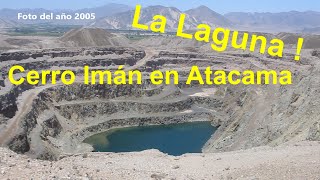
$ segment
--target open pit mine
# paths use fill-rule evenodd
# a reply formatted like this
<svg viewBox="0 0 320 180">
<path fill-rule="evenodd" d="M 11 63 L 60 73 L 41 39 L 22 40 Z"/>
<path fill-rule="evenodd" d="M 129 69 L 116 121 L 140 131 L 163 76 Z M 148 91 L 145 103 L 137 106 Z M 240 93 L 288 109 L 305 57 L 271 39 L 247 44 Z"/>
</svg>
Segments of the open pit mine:
<svg viewBox="0 0 320 180">
<path fill-rule="evenodd" d="M 275 178 L 279 175 L 290 178 L 319 177 L 320 157 L 320 113 L 320 51 L 315 49 L 303 49 L 300 61 L 294 61 L 295 49 L 287 50 L 281 59 L 270 57 L 266 55 L 249 52 L 232 50 L 217 54 L 210 49 L 210 44 L 199 44 L 191 40 L 185 40 L 177 45 L 179 38 L 150 36 L 148 40 L 130 42 L 127 47 L 110 45 L 91 47 L 76 47 L 74 42 L 69 42 L 58 48 L 54 46 L 63 43 L 61 39 L 56 39 L 53 47 L 33 50 L 25 45 L 19 49 L 12 48 L 0 53 L 0 145 L 5 148 L 0 148 L 0 177 L 9 177 L 15 174 L 15 177 L 75 179 L 80 177 L 110 179 L 128 178 L 139 179 L 212 179 L 245 178 L 250 179 L 257 177 Z M 125 127 L 172 124 L 177 124 L 198 121 L 207 121 L 217 128 L 202 148 L 202 154 L 188 154 L 177 157 L 167 155 L 155 150 L 126 153 L 94 153 L 91 145 L 83 142 L 87 137 L 112 129 Z M 196 64 L 203 72 L 208 66 L 213 71 L 222 70 L 228 72 L 235 70 L 239 71 L 269 69 L 279 70 L 287 69 L 292 72 L 292 85 L 270 85 L 201 85 L 197 83 L 186 84 L 190 68 Z M 88 66 L 95 70 L 116 70 L 121 64 L 125 71 L 140 70 L 143 76 L 141 85 L 111 85 L 105 84 L 85 85 L 83 81 L 83 67 Z M 51 83 L 51 77 L 46 75 L 48 83 L 31 85 L 26 82 L 16 85 L 11 84 L 7 73 L 13 65 L 23 66 L 24 71 L 16 71 L 12 76 L 16 78 L 26 78 L 29 71 L 58 70 L 62 72 L 68 70 L 74 71 L 77 77 L 74 83 L 66 85 L 61 82 L 61 75 L 57 75 L 55 83 Z M 172 69 L 179 71 L 180 79 L 178 85 L 153 85 L 147 77 L 154 70 L 166 71 Z M 161 42 L 163 46 L 153 47 L 145 42 Z"/>
</svg>

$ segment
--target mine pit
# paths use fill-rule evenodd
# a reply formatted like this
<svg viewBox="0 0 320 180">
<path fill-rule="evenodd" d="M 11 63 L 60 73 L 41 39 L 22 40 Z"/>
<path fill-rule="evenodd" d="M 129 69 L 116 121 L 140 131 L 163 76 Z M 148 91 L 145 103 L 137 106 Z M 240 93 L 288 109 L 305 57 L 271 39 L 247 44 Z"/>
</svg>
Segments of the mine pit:
<svg viewBox="0 0 320 180">
<path fill-rule="evenodd" d="M 251 1 L 219 1 L 220 3 L 194 1 L 190 4 L 186 1 L 163 3 L 142 7 L 129 2 L 103 4 L 103 0 L 90 2 L 72 1 L 59 5 L 62 1 L 30 3 L 13 4 L 19 0 L 2 1 L 0 14 L 0 180 L 7 179 L 89 179 L 141 180 L 218 179 L 320 179 L 320 6 L 316 1 L 303 1 L 303 6 L 293 2 L 273 3 L 269 1 L 255 4 Z M 96 16 L 96 18 L 58 18 L 63 13 L 69 17 L 79 14 Z M 281 9 L 289 11 L 272 13 Z M 232 12 L 236 8 L 240 12 Z"/>
<path fill-rule="evenodd" d="M 0 94 L 0 144 L 14 151 L 34 158 L 54 161 L 71 154 L 88 153 L 93 151 L 124 152 L 141 151 L 151 149 L 157 149 L 165 153 L 176 155 L 188 153 L 206 153 L 232 151 L 267 145 L 277 145 L 292 140 L 319 139 L 316 113 L 310 115 L 309 111 L 301 111 L 300 107 L 306 108 L 318 113 L 317 94 L 319 72 L 317 64 L 318 56 L 311 56 L 311 52 L 305 50 L 305 54 L 310 53 L 309 61 L 312 65 L 292 61 L 295 51 L 288 51 L 280 61 L 258 53 L 238 51 L 227 51 L 223 53 L 214 53 L 208 44 L 201 45 L 201 52 L 191 52 L 187 46 L 194 47 L 189 40 L 179 40 L 181 49 L 169 48 L 177 45 L 177 39 L 170 37 L 149 37 L 148 41 L 143 40 L 134 42 L 133 47 L 81 47 L 55 48 L 39 50 L 9 51 L 0 54 L 2 74 Z M 214 72 L 221 70 L 228 72 L 233 69 L 242 72 L 249 70 L 256 72 L 262 69 L 280 71 L 289 67 L 295 77 L 291 86 L 272 85 L 237 85 L 227 84 L 221 85 L 201 84 L 196 81 L 186 84 L 191 68 L 196 65 L 199 67 L 199 71 L 204 72 L 208 67 Z M 91 69 L 103 72 L 122 66 L 124 71 L 139 70 L 143 76 L 139 84 L 124 84 L 120 85 L 101 83 L 97 80 L 95 84 L 84 84 L 82 79 L 69 85 L 61 83 L 61 77 L 57 75 L 56 84 L 52 83 L 52 76 L 41 72 L 45 70 L 56 70 L 58 66 L 65 70 L 71 69 L 79 77 L 83 77 L 85 65 Z M 10 84 L 7 72 L 15 65 L 21 66 L 26 72 L 35 71 L 39 72 L 36 79 L 32 74 L 31 80 L 39 80 L 35 85 L 24 83 L 17 85 Z M 179 82 L 155 85 L 147 77 L 155 70 L 161 71 L 174 70 L 179 73 Z M 62 40 L 74 45 L 83 43 L 71 42 L 79 39 L 73 37 L 83 33 L 81 29 L 72 32 L 67 40 Z M 21 78 L 28 80 L 28 74 L 16 70 L 12 75 L 17 81 Z M 162 42 L 162 48 L 155 48 L 145 42 Z M 93 31 L 86 29 L 84 34 L 99 33 L 100 29 Z M 42 83 L 42 76 L 49 77 L 47 83 Z M 261 82 L 266 79 L 261 76 Z M 295 128 L 290 127 L 295 123 Z M 280 127 L 279 122 L 284 123 Z"/>
</svg>

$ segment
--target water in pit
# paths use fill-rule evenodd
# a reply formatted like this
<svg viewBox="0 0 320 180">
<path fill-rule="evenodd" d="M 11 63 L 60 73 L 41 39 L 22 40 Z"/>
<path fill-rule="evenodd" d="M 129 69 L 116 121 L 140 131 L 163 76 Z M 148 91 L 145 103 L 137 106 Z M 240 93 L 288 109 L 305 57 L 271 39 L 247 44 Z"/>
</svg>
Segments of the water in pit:
<svg viewBox="0 0 320 180">
<path fill-rule="evenodd" d="M 141 127 L 137 127 L 123 128 L 111 130 L 106 132 L 94 135 L 86 139 L 84 142 L 93 145 L 96 152 L 130 152 L 141 151 L 149 149 L 157 149 L 165 153 L 176 156 L 181 155 L 187 153 L 200 153 L 202 148 L 207 141 L 209 139 L 216 129 L 215 127 L 211 126 L 210 122 L 195 122 L 191 123 L 188 123 L 169 125 L 145 126 Z"/>
</svg>

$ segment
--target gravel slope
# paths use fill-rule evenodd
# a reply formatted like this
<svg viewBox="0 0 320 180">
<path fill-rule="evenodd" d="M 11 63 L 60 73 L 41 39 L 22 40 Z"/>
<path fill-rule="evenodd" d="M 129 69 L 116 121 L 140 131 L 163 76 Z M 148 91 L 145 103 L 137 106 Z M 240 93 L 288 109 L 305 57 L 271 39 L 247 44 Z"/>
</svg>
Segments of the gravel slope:
<svg viewBox="0 0 320 180">
<path fill-rule="evenodd" d="M 299 143 L 279 146 L 275 148 L 267 147 L 263 147 L 246 150 L 223 153 L 193 154 L 189 154 L 178 157 L 168 156 L 156 150 L 150 150 L 142 152 L 117 154 L 111 153 L 94 153 L 65 156 L 61 160 L 54 162 L 35 160 L 23 155 L 18 155 L 4 148 L 0 148 L 0 179 L 257 179 L 320 179 L 320 142 L 301 142 Z"/>
</svg>

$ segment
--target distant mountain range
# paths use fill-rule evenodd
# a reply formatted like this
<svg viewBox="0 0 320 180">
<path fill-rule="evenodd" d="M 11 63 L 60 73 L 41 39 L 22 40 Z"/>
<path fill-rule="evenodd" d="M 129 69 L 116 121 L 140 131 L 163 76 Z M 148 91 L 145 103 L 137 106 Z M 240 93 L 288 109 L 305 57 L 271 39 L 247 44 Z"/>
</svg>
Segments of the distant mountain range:
<svg viewBox="0 0 320 180">
<path fill-rule="evenodd" d="M 5 9 L 0 9 L 0 18 L 9 21 L 14 21 L 18 23 L 25 24 L 32 24 L 45 23 L 60 24 L 81 25 L 85 25 L 93 21 L 89 21 L 81 20 L 82 21 L 76 20 L 71 21 L 69 20 L 65 21 L 37 20 L 18 20 L 17 15 L 19 13 L 28 14 L 30 13 L 39 16 L 44 13 L 48 14 L 52 12 L 56 14 L 66 13 L 67 14 L 74 14 L 75 12 L 80 13 L 95 13 L 97 19 L 114 15 L 115 14 L 131 10 L 134 8 L 129 6 L 120 4 L 115 4 L 111 3 L 113 4 L 108 4 L 104 6 L 94 8 L 90 8 L 75 10 L 50 10 L 38 8 L 34 9 L 11 9 L 3 8 Z"/>
<path fill-rule="evenodd" d="M 167 30 L 172 31 L 177 28 L 179 17 L 181 13 L 186 13 L 185 28 L 189 30 L 194 30 L 199 23 L 204 23 L 214 27 L 221 26 L 241 30 L 272 32 L 278 32 L 282 31 L 293 32 L 320 33 L 320 12 L 311 11 L 301 12 L 294 11 L 277 13 L 255 13 L 233 12 L 222 15 L 205 6 L 201 6 L 183 12 L 174 7 L 154 6 L 150 6 L 142 9 L 140 23 L 151 24 L 153 15 L 160 14 L 167 17 Z M 74 11 L 68 10 L 55 10 L 54 12 L 57 13 L 91 12 L 96 13 L 97 20 L 93 21 L 48 21 L 45 23 L 62 24 L 83 25 L 108 29 L 132 29 L 131 25 L 133 20 L 134 8 L 126 5 L 118 4 L 109 4 L 104 6 L 94 8 L 82 9 Z M 26 24 L 30 23 L 34 24 L 39 23 L 43 23 L 46 21 L 17 21 L 17 12 L 38 14 L 53 12 L 44 9 L 2 9 L 0 12 L 0 18 L 5 21 L 14 21 Z M 0 27 L 5 23 L 0 22 Z"/>
<path fill-rule="evenodd" d="M 229 20 L 229 19 L 205 6 L 199 6 L 199 7 L 185 11 L 185 13 L 192 17 L 199 23 L 199 22 L 203 23 L 208 24 L 211 26 L 232 27 L 234 23 Z"/>
<path fill-rule="evenodd" d="M 89 8 L 77 10 L 75 12 L 91 13 L 95 13 L 97 18 L 101 18 L 114 15 L 115 14 L 132 10 L 134 8 L 132 7 L 127 5 L 111 3 L 100 7 L 93 8 Z"/>
<path fill-rule="evenodd" d="M 274 13 L 244 13 L 240 12 L 236 13 L 229 13 L 225 15 L 225 17 L 236 24 L 240 25 L 240 26 L 245 28 L 268 29 L 269 31 L 272 29 L 284 31 L 301 31 L 307 28 L 315 28 L 320 27 L 320 12 L 309 11 L 303 12 L 293 11 L 288 12 Z"/>
<path fill-rule="evenodd" d="M 11 28 L 17 26 L 17 23 L 13 21 L 7 20 L 3 20 L 5 19 L 0 18 L 0 29 L 4 29 Z"/>
<path fill-rule="evenodd" d="M 164 15 L 167 19 L 167 30 L 173 30 L 177 28 L 180 15 L 182 12 L 178 9 L 173 7 L 155 6 L 150 6 L 143 9 L 142 12 L 139 22 L 145 24 L 149 24 L 152 22 L 153 18 L 154 15 L 159 14 Z M 132 29 L 132 22 L 134 13 L 134 9 L 130 11 L 121 13 L 111 16 L 100 19 L 90 25 L 90 26 L 95 27 L 105 28 L 118 29 Z M 185 27 L 188 29 L 192 29 L 190 28 L 195 27 L 198 22 L 198 21 L 190 15 L 186 17 L 185 22 Z"/>
<path fill-rule="evenodd" d="M 148 24 L 152 23 L 152 19 L 154 15 L 159 14 L 164 15 L 167 19 L 167 25 L 166 29 L 172 31 L 176 29 L 178 25 L 180 14 L 183 13 L 187 14 L 185 21 L 185 29 L 195 29 L 199 23 L 205 23 L 215 27 L 217 26 L 230 27 L 233 25 L 228 19 L 221 15 L 204 6 L 200 6 L 200 7 L 183 12 L 178 9 L 174 7 L 154 6 L 150 6 L 143 9 L 139 22 L 144 24 Z M 90 25 L 91 27 L 95 27 L 113 29 L 132 29 L 131 25 L 133 20 L 134 10 L 129 11 L 117 14 L 100 19 Z"/>
</svg>

